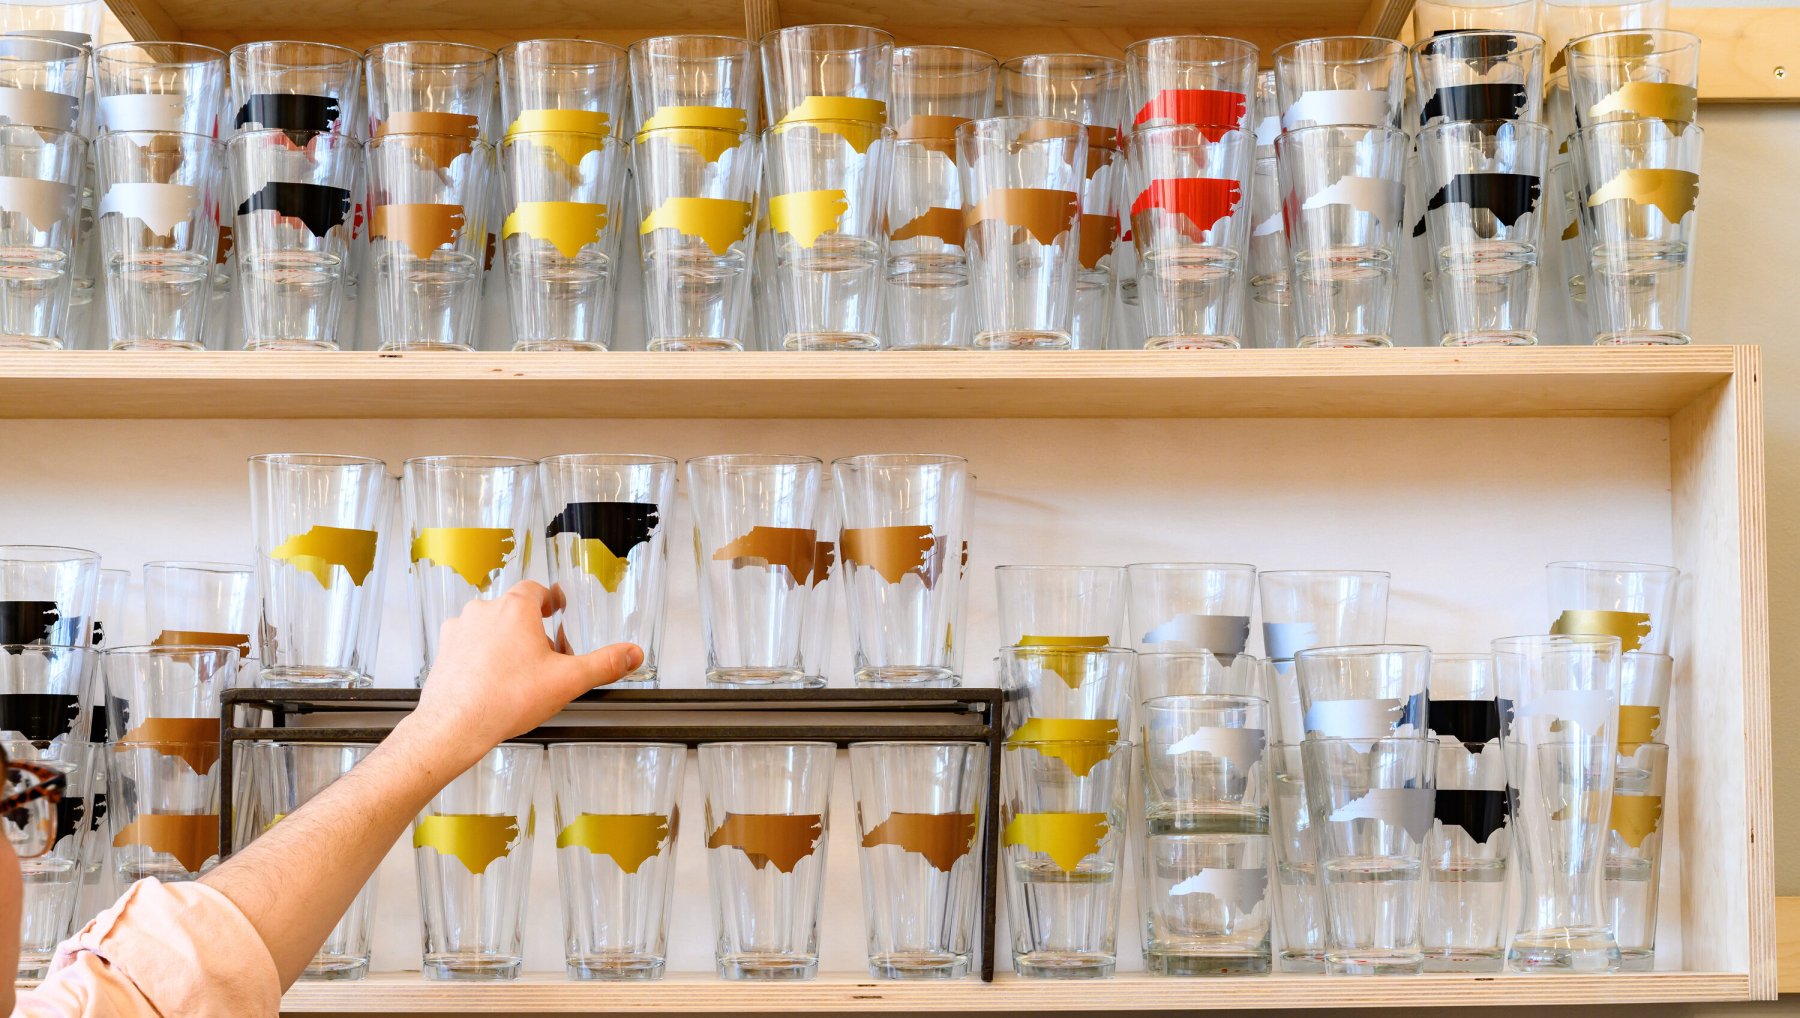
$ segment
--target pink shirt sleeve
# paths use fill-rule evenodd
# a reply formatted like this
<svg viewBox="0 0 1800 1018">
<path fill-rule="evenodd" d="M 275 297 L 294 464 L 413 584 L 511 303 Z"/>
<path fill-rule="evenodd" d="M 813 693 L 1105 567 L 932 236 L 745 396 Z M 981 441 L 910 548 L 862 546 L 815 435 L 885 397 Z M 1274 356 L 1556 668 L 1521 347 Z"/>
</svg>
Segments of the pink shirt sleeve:
<svg viewBox="0 0 1800 1018">
<path fill-rule="evenodd" d="M 255 929 L 229 899 L 209 886 L 192 882 L 165 884 L 146 879 L 133 885 L 120 900 L 59 947 L 41 986 L 18 995 L 14 1018 L 254 1018 L 278 1015 L 281 993 L 276 965 Z"/>
</svg>

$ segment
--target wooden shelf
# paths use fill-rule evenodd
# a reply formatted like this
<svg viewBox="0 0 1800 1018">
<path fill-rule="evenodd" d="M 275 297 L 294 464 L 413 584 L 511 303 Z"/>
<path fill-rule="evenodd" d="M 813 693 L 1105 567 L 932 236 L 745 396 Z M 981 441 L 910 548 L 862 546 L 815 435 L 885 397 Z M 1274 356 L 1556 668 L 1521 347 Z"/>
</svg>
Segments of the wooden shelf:
<svg viewBox="0 0 1800 1018">
<path fill-rule="evenodd" d="M 1730 973 L 1652 973 L 1604 976 L 1432 975 L 1405 978 L 1284 976 L 1203 979 L 1175 979 L 1133 975 L 1093 981 L 1025 980 L 1003 973 L 990 985 L 972 979 L 937 982 L 886 982 L 833 973 L 808 982 L 753 983 L 720 981 L 709 974 L 675 974 L 654 983 L 579 983 L 551 974 L 529 974 L 516 982 L 493 984 L 426 982 L 417 972 L 380 974 L 359 982 L 297 984 L 283 999 L 283 1012 L 482 1013 L 681 1013 L 924 1012 L 1164 1010 L 1177 993 L 1190 1005 L 1215 1009 L 1412 1006 L 1427 1000 L 1435 1006 L 1499 1006 L 1607 1004 L 1745 999 L 1749 977 Z"/>
<path fill-rule="evenodd" d="M 1745 368 L 1745 348 L 1698 346 L 1668 349 L 1537 348 L 1518 350 L 1459 350 L 1154 352 L 605 354 L 125 353 L 80 351 L 0 354 L 0 418 L 1086 418 L 1453 417 L 1672 416 Z"/>
</svg>

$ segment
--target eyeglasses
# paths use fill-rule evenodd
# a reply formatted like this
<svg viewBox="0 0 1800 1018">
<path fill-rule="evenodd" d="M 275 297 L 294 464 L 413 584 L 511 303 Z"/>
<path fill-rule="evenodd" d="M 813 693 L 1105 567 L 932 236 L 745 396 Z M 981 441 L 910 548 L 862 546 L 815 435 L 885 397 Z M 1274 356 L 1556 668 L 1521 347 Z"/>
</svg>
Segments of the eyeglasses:
<svg viewBox="0 0 1800 1018">
<path fill-rule="evenodd" d="M 56 840 L 58 808 L 67 780 L 65 773 L 41 763 L 11 760 L 0 750 L 0 768 L 4 768 L 7 795 L 0 799 L 0 819 L 4 819 L 6 835 L 17 857 L 22 860 L 40 857 L 51 850 Z"/>
</svg>

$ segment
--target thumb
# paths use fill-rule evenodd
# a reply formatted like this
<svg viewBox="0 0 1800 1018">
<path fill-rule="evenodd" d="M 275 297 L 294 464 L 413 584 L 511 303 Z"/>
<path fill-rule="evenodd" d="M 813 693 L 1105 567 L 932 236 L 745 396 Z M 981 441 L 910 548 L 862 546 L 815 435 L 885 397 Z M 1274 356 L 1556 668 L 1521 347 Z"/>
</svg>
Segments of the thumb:
<svg viewBox="0 0 1800 1018">
<path fill-rule="evenodd" d="M 614 682 L 635 670 L 644 662 L 645 654 L 637 645 L 629 643 L 616 643 L 584 654 L 567 656 L 560 671 L 559 681 L 568 684 L 571 698 L 588 689 Z"/>
</svg>

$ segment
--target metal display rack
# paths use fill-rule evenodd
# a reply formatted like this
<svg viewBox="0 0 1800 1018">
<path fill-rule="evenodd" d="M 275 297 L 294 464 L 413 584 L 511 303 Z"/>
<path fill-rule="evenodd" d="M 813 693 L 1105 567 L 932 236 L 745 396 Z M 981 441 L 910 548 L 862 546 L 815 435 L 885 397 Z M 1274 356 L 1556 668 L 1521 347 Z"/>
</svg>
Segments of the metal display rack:
<svg viewBox="0 0 1800 1018">
<path fill-rule="evenodd" d="M 581 695 L 550 723 L 507 741 L 540 744 L 564 742 L 666 742 L 690 746 L 723 741 L 830 741 L 842 747 L 862 741 L 957 742 L 984 743 L 988 749 L 988 783 L 981 840 L 981 978 L 990 983 L 994 977 L 999 836 L 999 785 L 1004 736 L 1000 715 L 1002 692 L 991 689 L 807 689 L 597 690 Z M 234 743 L 244 741 L 380 742 L 418 702 L 418 689 L 234 689 L 223 694 L 220 770 L 220 858 L 230 855 L 233 826 Z"/>
</svg>

